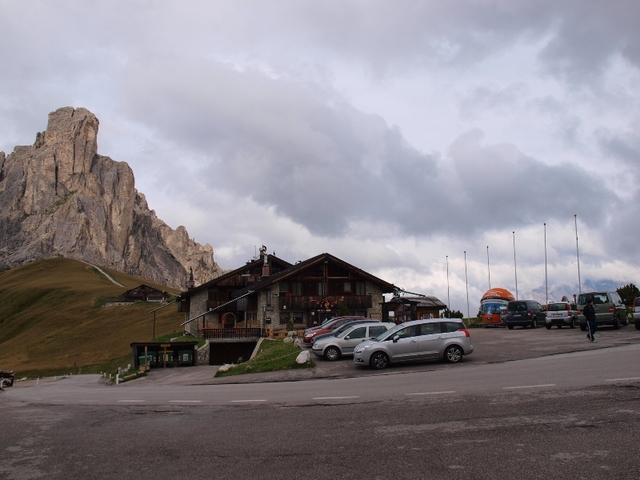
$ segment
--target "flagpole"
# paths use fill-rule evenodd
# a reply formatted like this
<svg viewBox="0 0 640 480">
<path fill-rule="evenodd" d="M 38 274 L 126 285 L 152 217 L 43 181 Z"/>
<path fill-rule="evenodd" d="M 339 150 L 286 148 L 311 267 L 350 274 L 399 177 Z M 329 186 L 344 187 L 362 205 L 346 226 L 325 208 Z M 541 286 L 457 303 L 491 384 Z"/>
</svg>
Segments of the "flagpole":
<svg viewBox="0 0 640 480">
<path fill-rule="evenodd" d="M 516 254 L 516 246 L 515 235 L 515 231 L 512 232 L 513 236 L 513 244 L 514 264 L 514 273 L 515 281 L 516 301 L 518 298 L 518 292 L 517 275 Z"/>
<path fill-rule="evenodd" d="M 548 279 L 547 258 L 547 236 L 546 223 L 544 223 L 544 250 L 545 272 L 545 306 L 548 305 Z"/>
<path fill-rule="evenodd" d="M 578 286 L 579 294 L 581 294 L 581 285 L 580 270 L 579 249 L 578 239 L 577 218 L 577 214 L 574 214 L 574 218 L 576 237 L 576 248 L 577 264 L 578 282 Z"/>
</svg>

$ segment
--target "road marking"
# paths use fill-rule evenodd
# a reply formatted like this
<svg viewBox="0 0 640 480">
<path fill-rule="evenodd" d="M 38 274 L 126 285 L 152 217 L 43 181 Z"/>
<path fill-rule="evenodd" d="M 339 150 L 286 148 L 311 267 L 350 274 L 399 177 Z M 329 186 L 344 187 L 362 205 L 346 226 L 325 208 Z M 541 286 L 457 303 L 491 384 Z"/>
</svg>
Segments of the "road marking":
<svg viewBox="0 0 640 480">
<path fill-rule="evenodd" d="M 604 381 L 608 382 L 625 381 L 631 381 L 640 380 L 640 377 L 629 377 L 627 378 L 621 378 L 607 379 Z"/>
<path fill-rule="evenodd" d="M 268 400 L 264 399 L 257 399 L 253 400 L 231 400 L 231 403 L 250 403 L 257 402 L 255 403 L 261 402 L 265 402 Z"/>
<path fill-rule="evenodd" d="M 167 403 L 202 403 L 202 401 L 200 400 L 171 400 Z"/>
<path fill-rule="evenodd" d="M 409 396 L 430 395 L 452 394 L 456 392 L 454 391 L 440 391 L 438 392 L 423 392 L 407 393 L 404 395 Z"/>
<path fill-rule="evenodd" d="M 541 384 L 539 385 L 529 385 L 521 386 L 503 387 L 504 390 L 519 389 L 541 388 L 548 387 L 553 387 L 557 385 L 555 384 Z"/>
<path fill-rule="evenodd" d="M 312 400 L 335 400 L 350 399 L 359 398 L 359 396 L 336 396 L 328 397 L 330 396 L 326 397 L 313 397 Z"/>
<path fill-rule="evenodd" d="M 122 400 L 118 400 L 118 402 L 123 403 L 141 403 L 145 402 L 145 400 L 133 399 L 126 399 Z"/>
</svg>

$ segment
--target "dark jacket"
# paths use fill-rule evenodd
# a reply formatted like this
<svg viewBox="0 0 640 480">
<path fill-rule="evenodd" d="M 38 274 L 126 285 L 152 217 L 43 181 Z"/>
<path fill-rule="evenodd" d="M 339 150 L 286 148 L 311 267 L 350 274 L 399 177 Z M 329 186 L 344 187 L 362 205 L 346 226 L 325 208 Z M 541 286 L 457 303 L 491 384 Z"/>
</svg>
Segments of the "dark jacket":
<svg viewBox="0 0 640 480">
<path fill-rule="evenodd" d="M 596 322 L 596 315 L 595 308 L 590 303 L 583 308 L 583 313 L 587 322 Z"/>
</svg>

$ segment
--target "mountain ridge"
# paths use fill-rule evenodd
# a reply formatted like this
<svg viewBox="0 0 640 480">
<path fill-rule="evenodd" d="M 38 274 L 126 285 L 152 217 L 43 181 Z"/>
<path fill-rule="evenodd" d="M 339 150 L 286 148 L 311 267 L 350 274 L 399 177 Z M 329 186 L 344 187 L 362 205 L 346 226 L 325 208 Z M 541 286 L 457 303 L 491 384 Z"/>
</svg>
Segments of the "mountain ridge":
<svg viewBox="0 0 640 480">
<path fill-rule="evenodd" d="M 195 283 L 203 283 L 217 276 L 220 269 L 214 261 L 213 249 L 209 244 L 201 245 L 190 238 L 184 225 L 173 229 L 157 217 L 154 211 L 149 209 L 145 196 L 135 188 L 135 177 L 129 165 L 99 154 L 97 140 L 99 121 L 93 113 L 83 108 L 63 107 L 49 114 L 46 131 L 37 133 L 33 146 L 16 146 L 10 155 L 0 152 L 0 270 L 6 270 L 34 260 L 59 257 L 75 259 L 110 268 L 164 285 L 184 290 L 192 272 Z"/>
</svg>

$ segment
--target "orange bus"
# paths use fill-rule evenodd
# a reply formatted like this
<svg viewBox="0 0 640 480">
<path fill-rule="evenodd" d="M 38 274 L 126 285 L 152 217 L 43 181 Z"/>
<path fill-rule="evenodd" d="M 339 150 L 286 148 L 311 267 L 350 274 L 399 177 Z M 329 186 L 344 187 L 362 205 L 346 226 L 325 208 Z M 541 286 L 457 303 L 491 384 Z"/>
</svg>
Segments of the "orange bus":
<svg viewBox="0 0 640 480">
<path fill-rule="evenodd" d="M 508 290 L 501 288 L 493 288 L 484 293 L 481 299 L 481 311 L 482 323 L 486 326 L 491 325 L 495 326 L 504 325 L 504 320 L 506 317 L 506 313 L 508 302 L 516 299 Z"/>
</svg>

